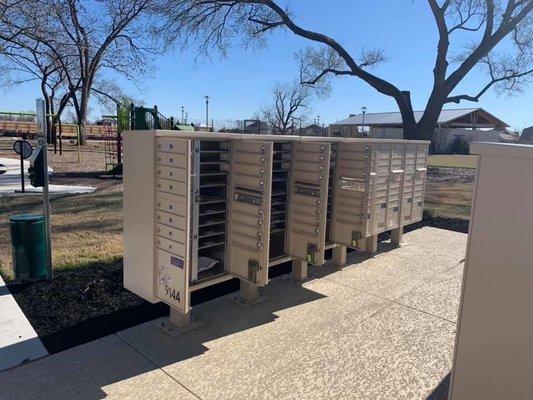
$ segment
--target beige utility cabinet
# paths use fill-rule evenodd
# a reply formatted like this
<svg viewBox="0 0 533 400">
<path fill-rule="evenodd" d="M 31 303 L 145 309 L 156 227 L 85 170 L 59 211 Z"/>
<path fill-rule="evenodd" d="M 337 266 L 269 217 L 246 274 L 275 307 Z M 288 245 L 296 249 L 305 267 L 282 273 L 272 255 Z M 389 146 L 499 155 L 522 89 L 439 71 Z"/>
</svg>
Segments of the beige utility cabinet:
<svg viewBox="0 0 533 400">
<path fill-rule="evenodd" d="M 454 363 L 451 382 L 450 398 L 454 400 L 532 399 L 531 383 L 533 375 L 533 232 L 533 146 L 489 143 L 472 143 L 471 153 L 479 155 L 475 193 L 472 208 L 459 314 Z"/>
</svg>

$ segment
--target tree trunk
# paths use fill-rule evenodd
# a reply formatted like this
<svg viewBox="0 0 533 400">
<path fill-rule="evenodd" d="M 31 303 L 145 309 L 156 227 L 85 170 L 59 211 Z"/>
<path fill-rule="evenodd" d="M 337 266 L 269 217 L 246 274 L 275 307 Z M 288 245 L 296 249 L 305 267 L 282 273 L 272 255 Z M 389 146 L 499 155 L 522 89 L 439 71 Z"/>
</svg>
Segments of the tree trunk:
<svg viewBox="0 0 533 400">
<path fill-rule="evenodd" d="M 41 81 L 41 92 L 44 100 L 45 106 L 45 114 L 46 112 L 45 118 L 46 132 L 47 130 L 46 139 L 47 143 L 51 143 L 52 135 L 51 122 L 51 118 L 49 114 L 51 114 L 51 105 L 50 107 L 51 101 L 46 86 L 47 78 L 46 74 Z"/>
<path fill-rule="evenodd" d="M 399 107 L 402 119 L 403 133 L 403 138 L 410 140 L 417 139 L 417 126 L 411 102 L 410 93 L 409 91 L 402 91 L 403 97 L 395 99 Z"/>
<path fill-rule="evenodd" d="M 87 119 L 88 105 L 89 95 L 87 89 L 82 89 L 80 100 L 80 106 L 78 118 L 78 122 L 80 138 L 80 144 L 85 144 L 86 140 L 85 130 L 84 129 Z"/>
<path fill-rule="evenodd" d="M 444 104 L 444 89 L 435 88 L 430 97 L 427 103 L 423 114 L 417 125 L 417 135 L 420 140 L 431 140 L 431 144 L 430 148 L 433 153 L 434 147 L 435 139 L 434 141 L 435 130 L 438 126 L 438 120 Z"/>
</svg>

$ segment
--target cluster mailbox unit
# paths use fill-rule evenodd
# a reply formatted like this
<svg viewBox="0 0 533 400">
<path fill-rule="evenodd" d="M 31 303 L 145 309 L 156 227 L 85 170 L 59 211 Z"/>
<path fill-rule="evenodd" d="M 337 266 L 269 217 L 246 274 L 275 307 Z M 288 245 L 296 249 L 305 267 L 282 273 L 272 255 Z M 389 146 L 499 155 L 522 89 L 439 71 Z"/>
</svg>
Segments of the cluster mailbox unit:
<svg viewBox="0 0 533 400">
<path fill-rule="evenodd" d="M 258 287 L 268 284 L 268 268 L 293 259 L 293 273 L 300 278 L 305 278 L 307 264 L 323 265 L 326 248 L 333 248 L 335 263 L 345 263 L 346 247 L 375 252 L 378 233 L 391 230 L 396 243 L 400 243 L 403 226 L 422 220 L 428 141 L 418 141 L 263 135 L 246 135 L 227 133 L 160 131 L 128 131 L 124 135 L 124 286 L 150 302 L 164 301 L 186 321 L 190 310 L 190 292 L 235 277 L 241 279 L 241 293 L 245 299 L 252 299 Z"/>
</svg>

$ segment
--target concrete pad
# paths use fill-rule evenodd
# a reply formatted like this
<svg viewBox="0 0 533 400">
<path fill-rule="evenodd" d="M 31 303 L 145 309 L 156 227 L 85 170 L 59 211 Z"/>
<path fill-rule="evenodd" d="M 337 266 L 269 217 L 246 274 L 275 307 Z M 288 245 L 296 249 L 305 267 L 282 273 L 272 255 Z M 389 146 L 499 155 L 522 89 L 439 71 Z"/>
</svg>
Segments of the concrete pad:
<svg viewBox="0 0 533 400">
<path fill-rule="evenodd" d="M 446 256 L 430 250 L 412 246 L 405 246 L 366 260 L 325 277 L 327 279 L 378 296 L 391 300 L 395 300 L 429 280 L 437 274 L 458 265 L 460 261 L 458 256 Z"/>
<path fill-rule="evenodd" d="M 252 398 L 261 394 L 254 391 L 259 381 L 267 380 L 281 368 L 289 365 L 304 355 L 314 352 L 321 327 L 339 319 L 355 323 L 382 308 L 387 302 L 363 293 L 355 293 L 349 288 L 326 281 L 311 282 L 303 287 L 297 287 L 281 279 L 275 279 L 266 289 L 269 301 L 251 309 L 243 308 L 225 299 L 219 299 L 195 308 L 197 318 L 205 319 L 206 325 L 190 334 L 189 338 L 183 337 L 177 338 L 161 337 L 152 324 L 146 324 L 118 333 L 121 338 L 129 343 L 202 398 Z M 203 379 L 209 375 L 209 380 Z"/>
<path fill-rule="evenodd" d="M 186 400 L 198 399 L 185 388 L 115 336 L 114 335 L 41 359 L 32 364 L 13 369 L 0 374 L 0 398 L 21 400 L 30 399 L 78 399 L 82 400 L 111 399 L 169 399 Z"/>
<path fill-rule="evenodd" d="M 193 315 L 206 323 L 202 327 L 177 337 L 167 335 L 152 322 L 128 329 L 110 337 L 54 355 L 0 374 L 0 387 L 6 387 L 9 398 L 71 398 L 134 397 L 140 389 L 145 398 L 156 398 L 166 391 L 166 398 L 181 398 L 192 394 L 202 399 L 426 399 L 445 392 L 446 376 L 451 368 L 456 324 L 450 319 L 451 309 L 459 297 L 460 287 L 456 284 L 461 269 L 459 253 L 446 254 L 438 250 L 409 244 L 400 248 L 381 247 L 387 250 L 371 258 L 353 255 L 362 262 L 338 272 L 331 264 L 324 267 L 322 276 L 299 286 L 277 277 L 262 291 L 270 300 L 253 307 L 244 307 L 224 297 L 194 307 Z M 427 231 L 430 241 L 442 231 Z"/>
<path fill-rule="evenodd" d="M 310 352 L 303 358 L 281 370 L 267 382 L 262 382 L 260 390 L 263 398 L 288 399 L 426 399 L 449 371 L 453 356 L 454 335 L 455 325 L 434 317 L 394 304 L 392 304 L 357 324 L 339 322 L 333 325 L 325 326 L 314 352 Z"/>
<path fill-rule="evenodd" d="M 429 227 L 425 227 L 404 234 L 404 245 L 413 246 L 423 248 L 443 254 L 448 255 L 452 255 L 455 257 L 460 257 L 460 261 L 464 259 L 466 254 L 467 234 L 453 231 Z"/>
<path fill-rule="evenodd" d="M 403 304 L 443 318 L 452 322 L 457 322 L 459 307 L 459 297 L 457 295 L 461 290 L 464 262 L 459 265 L 436 276 L 435 279 L 423 284 L 409 293 L 396 300 Z"/>
<path fill-rule="evenodd" d="M 22 363 L 37 359 L 48 354 L 37 334 L 11 294 L 7 288 L 2 278 L 0 276 L 0 371 L 16 366 Z"/>
</svg>

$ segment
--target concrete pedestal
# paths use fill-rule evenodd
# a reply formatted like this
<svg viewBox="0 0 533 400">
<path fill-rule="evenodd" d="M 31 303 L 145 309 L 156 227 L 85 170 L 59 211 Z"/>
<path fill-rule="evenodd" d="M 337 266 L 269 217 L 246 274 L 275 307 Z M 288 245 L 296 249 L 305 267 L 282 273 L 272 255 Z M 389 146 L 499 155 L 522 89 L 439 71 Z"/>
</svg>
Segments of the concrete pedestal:
<svg viewBox="0 0 533 400">
<path fill-rule="evenodd" d="M 370 254 L 374 254 L 377 252 L 378 236 L 379 235 L 372 235 L 374 236 L 367 237 L 366 240 L 366 247 L 365 249 L 366 253 Z"/>
<path fill-rule="evenodd" d="M 242 280 L 240 282 L 240 296 L 243 300 L 251 303 L 255 301 L 259 298 L 259 293 L 258 286 L 246 281 Z"/>
<path fill-rule="evenodd" d="M 391 230 L 391 243 L 394 245 L 400 246 L 402 244 L 403 236 L 403 227 L 399 227 L 399 228 Z"/>
<path fill-rule="evenodd" d="M 302 260 L 293 259 L 292 262 L 292 278 L 297 281 L 304 281 L 307 279 L 308 275 L 308 263 Z"/>
<path fill-rule="evenodd" d="M 332 259 L 333 263 L 336 267 L 340 268 L 346 264 L 347 254 L 347 248 L 344 246 L 334 246 L 332 250 Z"/>
</svg>

